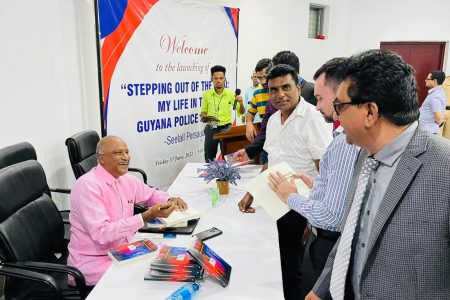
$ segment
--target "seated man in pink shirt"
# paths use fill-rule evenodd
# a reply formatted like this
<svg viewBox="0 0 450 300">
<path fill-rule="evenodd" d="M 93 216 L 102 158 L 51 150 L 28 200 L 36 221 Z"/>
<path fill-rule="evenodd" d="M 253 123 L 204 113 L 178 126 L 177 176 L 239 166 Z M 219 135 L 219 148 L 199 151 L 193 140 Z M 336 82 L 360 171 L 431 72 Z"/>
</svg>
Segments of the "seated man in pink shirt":
<svg viewBox="0 0 450 300">
<path fill-rule="evenodd" d="M 147 186 L 139 179 L 127 173 L 130 160 L 129 150 L 126 143 L 120 138 L 113 136 L 108 136 L 100 140 L 97 146 L 97 153 L 98 165 L 77 180 L 71 192 L 71 209 L 69 217 L 71 228 L 70 241 L 68 247 L 69 251 L 68 264 L 77 268 L 84 274 L 87 286 L 95 286 L 111 264 L 111 260 L 107 254 L 107 250 L 129 242 L 137 230 L 143 226 L 145 222 L 153 218 L 169 216 L 177 207 L 182 210 L 186 209 L 187 205 L 182 199 L 170 197 L 168 193 Z M 133 207 L 135 203 L 151 206 L 141 214 L 133 215 Z"/>
</svg>

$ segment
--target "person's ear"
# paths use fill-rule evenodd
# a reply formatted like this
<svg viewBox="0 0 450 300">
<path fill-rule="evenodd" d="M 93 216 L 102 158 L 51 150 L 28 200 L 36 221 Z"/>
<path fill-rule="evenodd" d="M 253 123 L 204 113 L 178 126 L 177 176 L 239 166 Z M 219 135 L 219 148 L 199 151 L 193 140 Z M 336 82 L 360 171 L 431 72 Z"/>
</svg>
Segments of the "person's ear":
<svg viewBox="0 0 450 300">
<path fill-rule="evenodd" d="M 367 127 L 369 127 L 373 125 L 379 118 L 380 116 L 377 104 L 374 102 L 368 102 L 367 104 L 366 102 L 367 108 L 367 115 L 365 121 Z"/>
</svg>

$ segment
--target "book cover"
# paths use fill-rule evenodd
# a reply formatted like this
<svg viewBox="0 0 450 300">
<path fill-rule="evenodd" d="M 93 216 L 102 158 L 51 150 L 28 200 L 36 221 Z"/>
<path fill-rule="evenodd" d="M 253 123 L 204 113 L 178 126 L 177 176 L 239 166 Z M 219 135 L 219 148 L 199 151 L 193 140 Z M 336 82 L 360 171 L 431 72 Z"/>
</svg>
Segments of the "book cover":
<svg viewBox="0 0 450 300">
<path fill-rule="evenodd" d="M 245 161 L 240 161 L 237 159 L 237 155 L 236 152 L 235 152 L 228 154 L 224 156 L 225 161 L 226 161 L 230 163 L 234 166 L 242 166 L 247 165 L 254 162 L 254 160 L 253 159 L 249 159 Z"/>
<path fill-rule="evenodd" d="M 156 255 L 158 248 L 151 240 L 143 240 L 127 244 L 108 250 L 108 254 L 115 264 L 121 265 L 129 262 L 136 261 L 140 259 L 149 258 Z"/>
<path fill-rule="evenodd" d="M 176 210 L 171 213 L 167 218 L 158 218 L 164 225 L 168 227 L 172 226 L 181 222 L 188 221 L 194 219 L 200 218 L 201 214 L 197 211 L 191 208 L 182 211 L 180 210 Z"/>
<path fill-rule="evenodd" d="M 230 280 L 231 273 L 232 267 L 223 259 L 211 249 L 207 245 L 201 241 L 197 240 L 192 248 L 188 248 L 188 253 L 202 266 L 209 275 L 217 280 L 223 287 L 227 286 Z"/>
<path fill-rule="evenodd" d="M 197 280 L 202 280 L 203 278 L 203 273 L 202 273 L 198 275 L 193 275 L 186 273 L 179 272 L 177 273 L 169 273 L 156 270 L 150 269 L 148 273 L 144 275 L 144 280 L 159 281 L 185 282 L 194 282 Z"/>
<path fill-rule="evenodd" d="M 163 246 L 160 250 L 158 254 L 155 258 L 151 263 L 151 267 L 159 268 L 163 268 L 175 270 L 195 270 L 200 271 L 202 268 L 188 253 L 186 248 L 182 247 Z"/>
</svg>

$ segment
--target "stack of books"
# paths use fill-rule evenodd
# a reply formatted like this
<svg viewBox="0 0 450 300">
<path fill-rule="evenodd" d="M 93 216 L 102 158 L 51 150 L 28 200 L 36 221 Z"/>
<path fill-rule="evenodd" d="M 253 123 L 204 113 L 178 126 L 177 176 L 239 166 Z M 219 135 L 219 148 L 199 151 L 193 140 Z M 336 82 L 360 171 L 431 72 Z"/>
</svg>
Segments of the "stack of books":
<svg viewBox="0 0 450 300">
<path fill-rule="evenodd" d="M 144 280 L 163 281 L 195 282 L 194 281 L 203 279 L 204 270 L 188 253 L 186 248 L 180 247 L 163 246 L 154 260 L 151 262 L 149 272 L 144 276 Z"/>
<path fill-rule="evenodd" d="M 143 240 L 131 243 L 130 243 L 108 250 L 108 254 L 114 263 L 118 265 L 122 265 L 131 262 L 137 261 L 142 259 L 149 258 L 156 255 L 158 248 L 151 240 Z"/>
</svg>

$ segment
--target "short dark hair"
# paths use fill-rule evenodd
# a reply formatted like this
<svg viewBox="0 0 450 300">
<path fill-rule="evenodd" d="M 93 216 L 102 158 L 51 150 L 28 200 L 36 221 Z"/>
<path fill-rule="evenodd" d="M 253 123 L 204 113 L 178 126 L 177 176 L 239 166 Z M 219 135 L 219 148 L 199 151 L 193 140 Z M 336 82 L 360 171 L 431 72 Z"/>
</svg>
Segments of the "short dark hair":
<svg viewBox="0 0 450 300">
<path fill-rule="evenodd" d="M 431 77 L 433 80 L 436 79 L 438 84 L 438 85 L 442 85 L 445 79 L 445 73 L 442 71 L 438 70 L 434 70 L 430 72 L 431 76 Z"/>
<path fill-rule="evenodd" d="M 300 72 L 300 64 L 299 59 L 296 54 L 292 52 L 287 50 L 283 50 L 283 51 L 278 52 L 272 59 L 273 64 L 276 65 L 285 64 L 291 66 L 296 72 L 298 75 Z"/>
<path fill-rule="evenodd" d="M 290 74 L 291 74 L 292 78 L 297 85 L 298 81 L 298 77 L 297 73 L 294 68 L 288 65 L 284 64 L 280 64 L 273 67 L 272 67 L 267 75 L 267 79 L 266 77 L 267 82 L 272 79 Z"/>
<path fill-rule="evenodd" d="M 211 75 L 212 77 L 214 73 L 219 72 L 223 72 L 225 76 L 226 72 L 226 68 L 222 66 L 218 65 L 214 65 L 216 66 L 211 67 Z"/>
<path fill-rule="evenodd" d="M 350 57 L 345 69 L 345 75 L 346 79 L 349 83 L 348 94 L 353 103 L 360 104 L 371 102 L 377 103 L 379 114 L 395 125 L 400 126 L 411 124 L 419 118 L 419 112 L 417 102 L 418 97 L 416 80 L 414 75 L 415 71 L 413 67 L 408 64 L 398 55 L 392 52 L 386 50 L 374 49 L 357 54 Z"/>
<path fill-rule="evenodd" d="M 349 59 L 345 57 L 337 57 L 331 59 L 321 66 L 314 74 L 313 78 L 315 81 L 319 77 L 324 73 L 325 75 L 325 85 L 330 87 L 336 91 L 340 83 L 345 79 L 344 72 L 345 66 Z"/>
<path fill-rule="evenodd" d="M 263 70 L 272 66 L 272 60 L 269 58 L 264 58 L 260 60 L 259 60 L 255 67 L 255 72 L 259 72 Z"/>
</svg>

